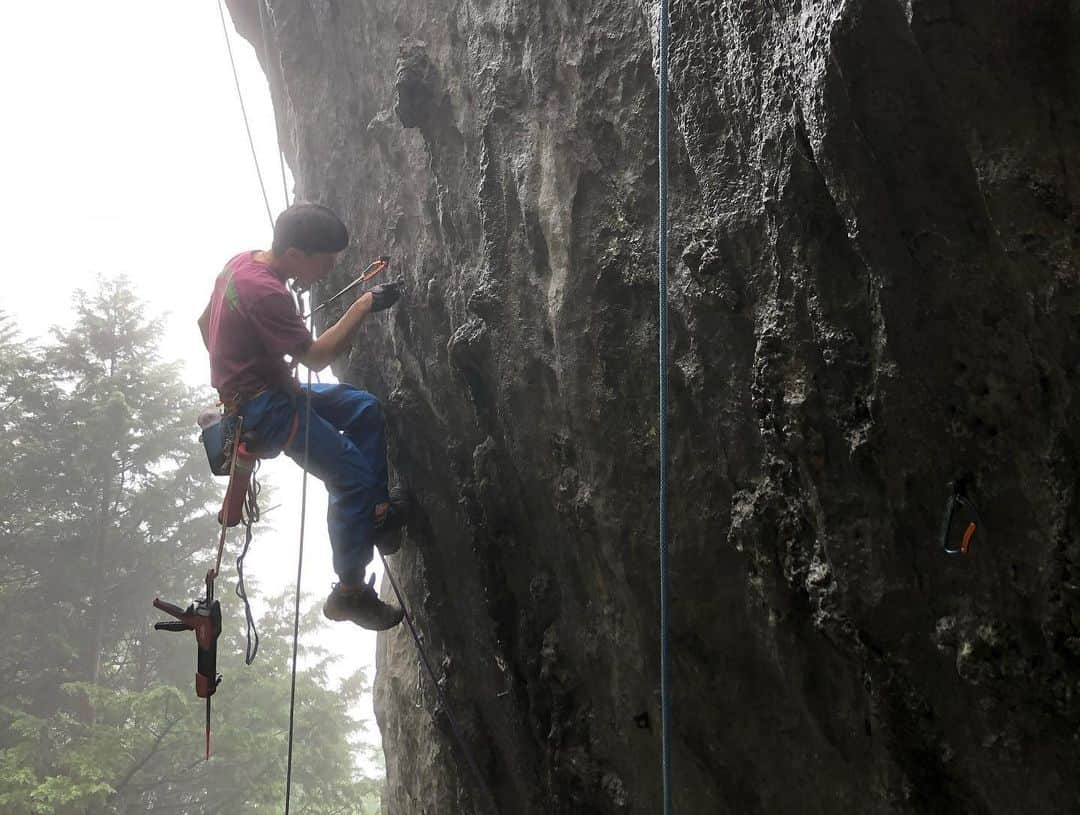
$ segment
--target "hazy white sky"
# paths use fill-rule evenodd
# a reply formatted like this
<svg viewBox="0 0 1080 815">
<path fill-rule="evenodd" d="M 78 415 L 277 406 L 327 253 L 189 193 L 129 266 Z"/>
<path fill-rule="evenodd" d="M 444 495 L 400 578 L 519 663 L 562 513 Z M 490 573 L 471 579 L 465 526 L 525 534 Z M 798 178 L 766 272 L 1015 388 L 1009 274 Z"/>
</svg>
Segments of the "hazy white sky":
<svg viewBox="0 0 1080 815">
<path fill-rule="evenodd" d="M 3 121 L 0 131 L 0 222 L 6 266 L 0 308 L 16 317 L 25 336 L 42 336 L 51 324 L 68 322 L 73 290 L 93 287 L 95 274 L 125 273 L 134 280 L 151 313 L 167 313 L 166 357 L 184 360 L 189 382 L 208 385 L 209 369 L 195 321 L 206 303 L 215 276 L 226 260 L 241 250 L 268 247 L 271 229 L 257 181 L 231 74 L 216 0 L 112 0 L 102 3 L 62 0 L 50 3 L 8 3 L 0 45 Z M 266 590 L 282 588 L 295 580 L 299 514 L 300 469 L 282 455 L 262 469 L 283 505 L 271 513 L 276 530 L 257 530 L 247 570 Z M 228 23 L 260 162 L 275 214 L 285 205 L 268 87 L 251 48 Z M 334 580 L 325 528 L 325 493 L 313 478 L 309 494 L 304 590 L 322 598 Z M 323 643 L 374 673 L 374 634 L 340 623 Z M 230 585 L 236 576 L 231 563 L 225 576 Z M 192 575 L 194 593 L 200 576 Z"/>
</svg>

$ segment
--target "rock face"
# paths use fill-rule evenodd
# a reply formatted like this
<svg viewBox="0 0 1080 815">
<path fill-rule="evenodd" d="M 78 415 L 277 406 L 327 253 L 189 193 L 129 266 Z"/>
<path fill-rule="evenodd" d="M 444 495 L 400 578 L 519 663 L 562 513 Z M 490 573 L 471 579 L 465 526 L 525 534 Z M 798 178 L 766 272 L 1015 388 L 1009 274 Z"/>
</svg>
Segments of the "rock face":
<svg viewBox="0 0 1080 815">
<path fill-rule="evenodd" d="M 675 810 L 682 813 L 1007 813 L 1080 809 L 1080 449 L 1074 420 L 1080 313 L 1080 4 L 1069 0 L 675 0 L 672 11 L 672 551 Z M 453 710 L 501 813 L 643 813 L 660 811 L 656 472 L 656 3 L 642 0 L 270 0 L 268 70 L 299 197 L 336 207 L 356 236 L 347 267 L 387 252 L 406 285 L 405 303 L 365 328 L 341 376 L 378 393 L 388 411 L 394 471 L 419 493 L 424 515 L 393 560 Z M 385 810 L 395 814 L 491 812 L 456 744 L 403 626 L 380 640 L 376 703 L 389 769 Z M 953 480 L 967 495 L 947 540 L 954 547 L 979 513 L 968 554 L 946 555 L 938 535 Z M 236 26 L 262 51 L 255 2 L 230 0 Z"/>
</svg>

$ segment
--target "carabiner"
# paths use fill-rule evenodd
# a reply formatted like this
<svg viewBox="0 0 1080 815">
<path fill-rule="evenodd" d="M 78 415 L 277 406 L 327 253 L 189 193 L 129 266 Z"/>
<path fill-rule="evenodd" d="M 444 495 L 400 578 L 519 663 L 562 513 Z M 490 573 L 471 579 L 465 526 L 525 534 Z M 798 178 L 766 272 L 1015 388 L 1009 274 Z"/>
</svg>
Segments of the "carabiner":
<svg viewBox="0 0 1080 815">
<path fill-rule="evenodd" d="M 958 479 L 949 483 L 950 494 L 947 501 L 940 534 L 941 547 L 946 554 L 954 555 L 967 553 L 975 535 L 982 525 L 981 519 L 974 503 L 966 497 L 964 487 Z M 954 521 L 958 506 L 965 512 L 969 514 L 970 518 L 964 530 L 959 548 L 949 545 Z"/>
</svg>

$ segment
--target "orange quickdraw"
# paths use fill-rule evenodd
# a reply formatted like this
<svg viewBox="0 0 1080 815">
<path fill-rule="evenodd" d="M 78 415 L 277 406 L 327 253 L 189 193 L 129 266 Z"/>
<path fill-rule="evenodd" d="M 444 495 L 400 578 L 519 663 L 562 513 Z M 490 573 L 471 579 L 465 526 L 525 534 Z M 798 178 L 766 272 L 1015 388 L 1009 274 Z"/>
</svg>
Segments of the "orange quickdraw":
<svg viewBox="0 0 1080 815">
<path fill-rule="evenodd" d="M 977 526 L 975 522 L 970 522 L 963 536 L 961 548 L 962 553 L 966 554 L 973 536 L 974 536 Z"/>
<path fill-rule="evenodd" d="M 383 256 L 369 264 L 365 272 L 362 272 L 359 278 L 359 282 L 363 283 L 372 279 L 388 267 L 389 263 L 389 256 Z"/>
<path fill-rule="evenodd" d="M 371 280 L 387 268 L 390 262 L 390 257 L 384 255 L 371 262 L 359 275 L 356 279 L 341 290 L 320 304 L 302 318 L 306 320 L 319 311 L 352 289 Z"/>
<path fill-rule="evenodd" d="M 954 481 L 949 484 L 950 494 L 948 499 L 940 533 L 940 542 L 944 552 L 951 555 L 962 554 L 967 554 L 976 533 L 981 528 L 981 520 L 977 509 L 972 501 L 966 496 L 963 484 L 958 481 Z M 960 546 L 954 547 L 950 545 L 953 524 L 958 507 L 962 508 L 970 517 L 963 533 Z"/>
</svg>

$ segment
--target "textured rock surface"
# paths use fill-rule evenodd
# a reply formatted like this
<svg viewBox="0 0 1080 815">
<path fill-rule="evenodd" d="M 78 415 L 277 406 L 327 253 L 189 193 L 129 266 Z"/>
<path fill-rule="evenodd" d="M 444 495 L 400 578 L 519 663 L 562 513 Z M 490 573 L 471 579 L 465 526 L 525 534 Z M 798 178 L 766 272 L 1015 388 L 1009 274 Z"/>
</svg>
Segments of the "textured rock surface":
<svg viewBox="0 0 1080 815">
<path fill-rule="evenodd" d="M 1005 813 L 1080 809 L 1080 513 L 1075 405 L 1080 237 L 1080 5 L 1074 0 L 678 0 L 673 3 L 673 545 L 676 810 L 688 813 Z M 337 207 L 356 235 L 352 264 L 387 251 L 408 285 L 405 305 L 365 329 L 343 375 L 381 395 L 388 409 L 395 470 L 421 493 L 425 517 L 395 560 L 447 692 L 503 814 L 658 812 L 655 343 L 656 109 L 652 3 L 635 0 L 271 0 L 274 34 L 266 67 L 282 76 L 276 110 L 301 197 Z M 484 806 L 425 683 L 419 692 L 413 646 L 403 628 L 380 639 L 376 702 L 388 761 L 388 813 L 480 813 Z M 936 539 L 950 479 L 965 481 L 985 524 L 966 558 L 943 555 Z M 230 0 L 239 30 L 258 45 L 254 2 Z"/>
</svg>

